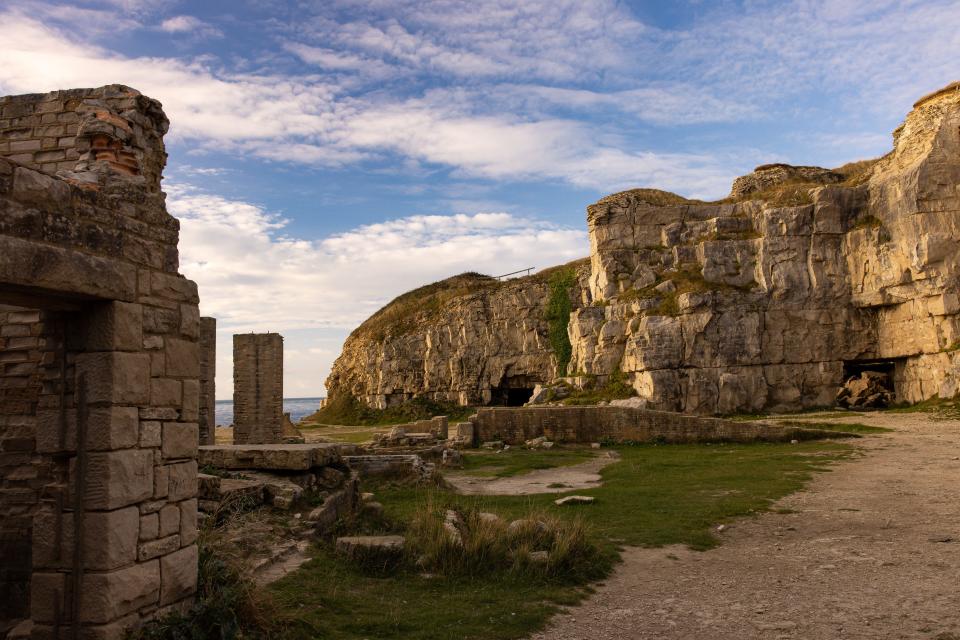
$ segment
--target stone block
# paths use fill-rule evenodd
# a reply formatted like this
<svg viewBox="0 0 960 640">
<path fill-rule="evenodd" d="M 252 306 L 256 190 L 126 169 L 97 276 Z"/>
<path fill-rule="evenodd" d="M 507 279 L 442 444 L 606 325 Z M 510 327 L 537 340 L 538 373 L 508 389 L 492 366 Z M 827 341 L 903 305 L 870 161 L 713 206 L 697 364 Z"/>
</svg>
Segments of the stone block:
<svg viewBox="0 0 960 640">
<path fill-rule="evenodd" d="M 198 458 L 202 465 L 231 470 L 248 469 L 304 471 L 314 468 L 327 466 L 340 461 L 342 453 L 352 453 L 358 448 L 354 446 L 326 443 L 311 444 L 231 445 L 212 445 L 200 447 L 198 451 Z"/>
<path fill-rule="evenodd" d="M 168 499 L 175 502 L 196 497 L 197 490 L 197 463 L 194 459 L 190 461 L 178 464 L 166 465 L 169 470 Z"/>
<path fill-rule="evenodd" d="M 158 421 L 140 421 L 140 434 L 139 445 L 141 448 L 160 447 L 162 440 L 162 423 Z"/>
<path fill-rule="evenodd" d="M 93 306 L 84 318 L 82 332 L 83 348 L 87 351 L 139 351 L 142 347 L 142 319 L 143 313 L 141 305 L 116 301 Z"/>
<path fill-rule="evenodd" d="M 183 302 L 198 303 L 199 299 L 197 291 L 197 287 L 195 283 L 181 276 L 158 272 L 152 272 L 151 277 L 151 295 L 157 297 Z"/>
<path fill-rule="evenodd" d="M 179 534 L 175 534 L 140 544 L 138 548 L 137 559 L 142 562 L 170 554 L 180 548 Z"/>
<path fill-rule="evenodd" d="M 98 623 L 107 623 L 144 607 L 157 604 L 161 587 L 161 574 L 160 561 L 152 560 L 105 573 L 86 573 L 83 582 L 84 590 L 81 619 L 85 622 Z M 196 572 L 196 564 L 194 560 L 194 572 Z"/>
<path fill-rule="evenodd" d="M 192 499 L 183 501 L 179 503 L 180 515 L 180 545 L 187 546 L 193 544 L 196 540 L 198 536 L 198 522 L 197 518 L 198 502 L 196 499 Z"/>
<path fill-rule="evenodd" d="M 198 339 L 200 334 L 200 316 L 198 307 L 195 305 L 180 305 L 180 333 L 189 338 Z"/>
<path fill-rule="evenodd" d="M 182 402 L 182 386 L 180 381 L 167 378 L 154 378 L 150 380 L 150 403 L 156 407 L 180 407 Z"/>
<path fill-rule="evenodd" d="M 113 259 L 103 258 L 76 251 L 6 236 L 0 236 L 0 281 L 11 284 L 62 292 L 92 296 L 97 298 L 131 301 L 136 297 L 136 271 L 133 266 Z M 24 269 L 22 265 L 31 265 L 31 269 Z"/>
<path fill-rule="evenodd" d="M 87 430 L 87 448 L 92 451 L 103 450 L 114 450 L 128 448 L 135 446 L 139 439 L 139 422 L 138 409 L 134 407 L 96 407 L 90 409 Z"/>
<path fill-rule="evenodd" d="M 170 471 L 168 466 L 164 465 L 158 465 L 154 467 L 154 489 L 153 498 L 156 499 L 164 498 L 168 495 L 169 489 L 169 479 Z"/>
<path fill-rule="evenodd" d="M 198 379 L 200 374 L 200 350 L 197 342 L 173 338 L 167 338 L 165 344 L 166 375 L 173 377 L 178 377 L 194 379 Z"/>
<path fill-rule="evenodd" d="M 185 421 L 198 421 L 199 417 L 200 401 L 200 384 L 199 380 L 183 380 L 183 393 L 181 413 L 181 419 Z"/>
<path fill-rule="evenodd" d="M 156 539 L 159 535 L 159 517 L 158 513 L 145 514 L 147 515 L 140 516 L 140 527 L 139 540 L 144 541 Z"/>
<path fill-rule="evenodd" d="M 160 601 L 161 605 L 169 604 L 196 592 L 197 578 L 198 549 L 195 544 L 160 558 L 161 574 L 161 588 Z"/>
<path fill-rule="evenodd" d="M 159 536 L 163 537 L 178 533 L 180 525 L 180 510 L 178 505 L 174 504 L 169 504 L 160 510 L 159 515 Z"/>
<path fill-rule="evenodd" d="M 83 353 L 77 357 L 76 368 L 77 376 L 86 375 L 88 402 L 92 404 L 104 404 L 141 405 L 150 403 L 150 363 L 148 354 L 117 352 Z"/>
<path fill-rule="evenodd" d="M 112 570 L 132 563 L 135 559 L 140 527 L 140 514 L 136 506 L 105 512 L 85 512 L 83 525 L 84 537 L 83 552 L 85 567 L 91 570 Z M 71 566 L 74 541 L 74 526 L 72 512 L 57 512 L 52 506 L 39 510 L 34 519 L 32 546 L 34 566 L 42 568 L 67 568 Z"/>
<path fill-rule="evenodd" d="M 115 509 L 140 502 L 151 497 L 154 491 L 153 455 L 150 450 L 132 450 L 127 450 L 90 454 L 86 476 L 85 506 L 90 509 Z M 75 486 L 75 458 L 71 463 L 71 486 Z"/>
<path fill-rule="evenodd" d="M 163 427 L 162 455 L 165 459 L 180 458 L 196 458 L 198 449 L 198 425 L 194 423 L 164 422 Z"/>
</svg>

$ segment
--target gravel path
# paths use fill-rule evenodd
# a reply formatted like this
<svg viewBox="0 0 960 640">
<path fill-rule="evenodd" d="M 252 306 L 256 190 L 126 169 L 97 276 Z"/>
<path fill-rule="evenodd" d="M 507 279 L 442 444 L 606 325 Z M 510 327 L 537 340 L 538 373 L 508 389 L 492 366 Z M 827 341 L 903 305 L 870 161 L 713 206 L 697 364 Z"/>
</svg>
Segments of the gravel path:
<svg viewBox="0 0 960 640">
<path fill-rule="evenodd" d="M 537 640 L 662 639 L 800 639 L 804 640 L 924 638 L 934 640 L 960 640 L 960 420 L 934 420 L 927 414 L 883 414 L 859 414 L 850 420 L 895 428 L 896 432 L 866 437 L 856 443 L 863 455 L 837 465 L 831 473 L 817 474 L 806 490 L 784 498 L 777 506 L 797 512 L 784 514 L 770 513 L 735 523 L 722 531 L 723 545 L 709 552 L 695 552 L 682 547 L 627 550 L 615 574 L 583 605 L 557 616 Z"/>
</svg>

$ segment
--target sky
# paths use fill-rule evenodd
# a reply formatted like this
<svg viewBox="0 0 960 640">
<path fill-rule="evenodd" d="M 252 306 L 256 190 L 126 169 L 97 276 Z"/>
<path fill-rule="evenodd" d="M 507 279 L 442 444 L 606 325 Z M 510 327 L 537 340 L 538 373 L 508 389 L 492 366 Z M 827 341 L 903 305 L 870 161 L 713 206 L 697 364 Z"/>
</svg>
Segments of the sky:
<svg viewBox="0 0 960 640">
<path fill-rule="evenodd" d="M 734 177 L 773 161 L 831 167 L 888 152 L 893 131 L 918 97 L 959 78 L 960 2 L 935 0 L 657 1 L 629 0 L 355 0 L 279 1 L 89 0 L 72 2 L 0 0 L 0 95 L 123 83 L 161 101 L 171 122 L 164 184 L 169 212 L 181 219 L 180 271 L 200 285 L 201 313 L 218 317 L 217 397 L 232 395 L 232 333 L 273 330 L 285 335 L 285 396 L 324 396 L 323 382 L 349 331 L 392 298 L 414 287 L 469 270 L 497 275 L 528 267 L 543 268 L 589 255 L 584 208 L 604 195 L 629 188 L 655 187 L 706 200 L 725 196 Z"/>
</svg>

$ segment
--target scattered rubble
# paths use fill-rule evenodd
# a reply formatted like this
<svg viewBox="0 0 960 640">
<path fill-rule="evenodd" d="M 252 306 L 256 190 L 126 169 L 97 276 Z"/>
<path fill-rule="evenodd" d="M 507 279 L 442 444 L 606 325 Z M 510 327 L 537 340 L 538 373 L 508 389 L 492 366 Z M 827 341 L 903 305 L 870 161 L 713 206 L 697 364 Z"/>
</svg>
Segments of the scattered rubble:
<svg viewBox="0 0 960 640">
<path fill-rule="evenodd" d="M 892 403 L 894 398 L 891 388 L 889 376 L 884 373 L 872 371 L 864 371 L 860 375 L 849 378 L 837 393 L 836 401 L 839 406 L 851 409 L 883 408 L 888 406 Z"/>
</svg>

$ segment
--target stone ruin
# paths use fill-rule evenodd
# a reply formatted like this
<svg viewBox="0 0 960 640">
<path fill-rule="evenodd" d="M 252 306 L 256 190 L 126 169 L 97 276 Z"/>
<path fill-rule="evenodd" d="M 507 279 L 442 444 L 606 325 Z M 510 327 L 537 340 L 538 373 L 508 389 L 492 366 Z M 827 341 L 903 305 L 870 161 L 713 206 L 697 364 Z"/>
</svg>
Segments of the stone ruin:
<svg viewBox="0 0 960 640">
<path fill-rule="evenodd" d="M 202 402 L 201 331 L 196 284 L 178 274 L 178 221 L 166 212 L 160 181 L 166 157 L 162 138 L 169 125 L 159 103 L 126 86 L 112 86 L 0 98 L 0 634 L 24 620 L 9 637 L 76 637 L 119 638 L 132 626 L 191 605 L 197 578 L 197 444 Z"/>
</svg>

